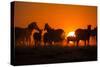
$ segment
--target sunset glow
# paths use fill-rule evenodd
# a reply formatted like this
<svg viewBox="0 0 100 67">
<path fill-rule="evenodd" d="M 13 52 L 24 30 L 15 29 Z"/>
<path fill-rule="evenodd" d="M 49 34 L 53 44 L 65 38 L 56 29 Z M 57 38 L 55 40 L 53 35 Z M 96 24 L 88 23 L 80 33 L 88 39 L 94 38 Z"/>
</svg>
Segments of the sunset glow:
<svg viewBox="0 0 100 67">
<path fill-rule="evenodd" d="M 68 38 L 68 36 L 72 36 L 75 37 L 75 32 L 69 32 L 67 36 Z"/>
</svg>

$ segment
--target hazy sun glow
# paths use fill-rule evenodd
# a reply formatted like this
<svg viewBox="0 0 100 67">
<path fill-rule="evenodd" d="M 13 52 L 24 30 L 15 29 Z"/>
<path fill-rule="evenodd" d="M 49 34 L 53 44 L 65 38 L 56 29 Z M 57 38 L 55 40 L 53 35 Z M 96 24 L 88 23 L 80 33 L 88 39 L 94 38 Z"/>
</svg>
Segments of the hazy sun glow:
<svg viewBox="0 0 100 67">
<path fill-rule="evenodd" d="M 67 36 L 68 38 L 68 36 L 72 36 L 75 37 L 75 32 L 71 31 L 73 32 L 69 32 Z"/>
</svg>

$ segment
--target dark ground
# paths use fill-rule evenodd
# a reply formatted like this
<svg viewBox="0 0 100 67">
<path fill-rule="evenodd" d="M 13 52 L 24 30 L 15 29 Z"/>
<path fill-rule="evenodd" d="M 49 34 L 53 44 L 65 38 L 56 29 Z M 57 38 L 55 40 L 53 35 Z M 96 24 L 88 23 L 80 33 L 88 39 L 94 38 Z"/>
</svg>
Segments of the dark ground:
<svg viewBox="0 0 100 67">
<path fill-rule="evenodd" d="M 53 46 L 49 46 L 47 47 L 41 48 L 43 47 L 36 48 L 24 48 L 26 47 L 22 48 L 16 48 L 15 51 L 15 63 L 13 64 L 18 65 L 26 65 L 37 64 L 41 64 L 56 63 L 68 62 L 72 62 L 87 61 L 92 61 L 97 60 L 97 47 L 95 46 L 88 47 L 90 46 L 86 47 L 67 47 Z"/>
</svg>

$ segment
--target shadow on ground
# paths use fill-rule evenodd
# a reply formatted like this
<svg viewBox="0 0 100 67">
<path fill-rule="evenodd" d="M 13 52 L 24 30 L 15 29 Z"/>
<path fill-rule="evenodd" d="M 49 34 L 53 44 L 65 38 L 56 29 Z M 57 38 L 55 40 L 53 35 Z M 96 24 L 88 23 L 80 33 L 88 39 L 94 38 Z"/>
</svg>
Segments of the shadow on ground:
<svg viewBox="0 0 100 67">
<path fill-rule="evenodd" d="M 97 60 L 97 48 L 98 47 L 94 46 L 89 47 L 91 46 L 87 47 L 67 47 L 53 46 L 49 46 L 47 47 L 43 47 L 33 48 L 29 48 L 23 47 L 25 48 L 15 48 L 15 63 L 13 64 L 18 65 L 27 65 L 31 64 L 29 65 L 34 64 L 41 64 L 56 63 L 68 62 L 72 62 L 87 61 L 92 61 Z"/>
</svg>

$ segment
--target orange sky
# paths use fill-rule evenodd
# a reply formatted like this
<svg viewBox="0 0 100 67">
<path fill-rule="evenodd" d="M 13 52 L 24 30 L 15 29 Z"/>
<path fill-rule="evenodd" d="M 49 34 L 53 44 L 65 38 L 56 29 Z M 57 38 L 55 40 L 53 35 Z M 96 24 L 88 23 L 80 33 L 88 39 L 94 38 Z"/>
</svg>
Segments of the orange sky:
<svg viewBox="0 0 100 67">
<path fill-rule="evenodd" d="M 30 23 L 34 21 L 36 21 L 39 27 L 42 29 L 44 28 L 44 24 L 47 23 L 53 28 L 60 28 L 64 30 L 67 34 L 71 31 L 73 31 L 77 29 L 78 28 L 86 28 L 87 26 L 87 25 L 91 24 L 93 28 L 94 27 L 96 26 L 97 18 L 97 7 L 95 6 L 87 6 L 71 5 L 65 5 L 59 4 L 61 5 L 55 4 L 47 4 L 43 3 L 45 4 L 41 3 L 28 3 L 20 2 L 16 2 L 15 5 L 15 15 L 14 13 L 15 17 L 14 17 L 15 19 L 14 20 L 15 26 L 21 27 L 25 27 Z"/>
</svg>

